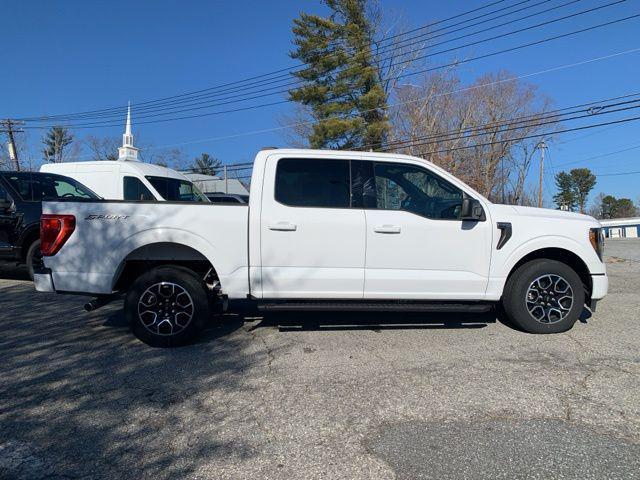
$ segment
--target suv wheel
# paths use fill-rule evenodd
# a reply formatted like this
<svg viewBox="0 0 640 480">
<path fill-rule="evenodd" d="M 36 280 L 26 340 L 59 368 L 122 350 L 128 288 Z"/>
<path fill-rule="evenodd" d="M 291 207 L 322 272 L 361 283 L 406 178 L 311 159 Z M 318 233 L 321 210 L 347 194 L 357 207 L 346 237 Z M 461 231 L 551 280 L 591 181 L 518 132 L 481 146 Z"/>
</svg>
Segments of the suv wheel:
<svg viewBox="0 0 640 480">
<path fill-rule="evenodd" d="M 527 263 L 518 268 L 509 279 L 505 287 L 502 300 L 505 312 L 511 321 L 517 326 L 530 333 L 558 333 L 570 330 L 583 310 L 585 298 L 584 288 L 581 279 L 573 269 L 565 264 L 554 260 L 544 259 L 539 259 Z"/>
<path fill-rule="evenodd" d="M 133 283 L 125 298 L 125 315 L 133 332 L 140 340 L 154 347 L 169 347 L 182 345 L 190 341 L 204 326 L 210 315 L 210 310 L 206 287 L 203 281 L 190 270 L 182 267 L 172 266 L 164 266 L 156 268 L 141 276 Z"/>
<path fill-rule="evenodd" d="M 39 239 L 31 244 L 27 252 L 25 261 L 30 279 L 33 281 L 34 277 L 34 272 L 43 267 L 44 266 L 42 252 L 41 254 L 40 245 L 41 243 Z"/>
</svg>

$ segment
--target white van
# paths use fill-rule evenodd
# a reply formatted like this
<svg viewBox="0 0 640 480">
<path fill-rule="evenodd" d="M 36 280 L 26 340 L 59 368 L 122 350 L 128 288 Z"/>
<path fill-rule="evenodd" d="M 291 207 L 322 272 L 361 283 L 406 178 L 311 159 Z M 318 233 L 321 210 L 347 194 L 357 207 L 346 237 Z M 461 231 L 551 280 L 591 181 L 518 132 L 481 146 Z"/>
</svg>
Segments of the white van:
<svg viewBox="0 0 640 480">
<path fill-rule="evenodd" d="M 110 200 L 145 201 L 157 201 L 210 202 L 187 177 L 176 171 L 166 167 L 135 161 L 90 161 L 85 162 L 51 163 L 42 165 L 39 171 L 64 175 L 74 179 L 86 186 L 105 199 Z"/>
</svg>

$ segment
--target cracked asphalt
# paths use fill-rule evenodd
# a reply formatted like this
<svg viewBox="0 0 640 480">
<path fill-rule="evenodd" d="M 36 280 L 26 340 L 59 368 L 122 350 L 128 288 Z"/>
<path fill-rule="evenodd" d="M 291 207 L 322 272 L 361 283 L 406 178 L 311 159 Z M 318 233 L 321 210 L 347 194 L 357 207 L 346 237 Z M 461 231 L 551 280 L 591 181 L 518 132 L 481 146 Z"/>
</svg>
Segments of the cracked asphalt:
<svg viewBox="0 0 640 480">
<path fill-rule="evenodd" d="M 173 350 L 151 349 L 130 336 L 117 303 L 87 315 L 81 308 L 86 298 L 35 293 L 22 271 L 0 270 L 0 375 L 0 479 L 46 479 L 282 478 L 380 479 L 517 478 L 637 478 L 640 474 L 640 296 L 640 240 L 608 241 L 606 259 L 611 282 L 610 295 L 598 305 L 598 311 L 563 335 L 539 336 L 517 332 L 488 315 L 287 314 L 258 318 L 226 317 L 222 325 L 212 326 L 196 344 Z"/>
</svg>

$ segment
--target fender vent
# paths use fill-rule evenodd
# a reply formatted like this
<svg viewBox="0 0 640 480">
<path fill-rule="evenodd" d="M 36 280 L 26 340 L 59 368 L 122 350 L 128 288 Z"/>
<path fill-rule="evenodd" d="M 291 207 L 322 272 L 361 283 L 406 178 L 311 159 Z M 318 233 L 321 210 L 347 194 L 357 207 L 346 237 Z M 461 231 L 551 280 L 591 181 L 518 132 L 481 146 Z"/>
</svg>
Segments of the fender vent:
<svg viewBox="0 0 640 480">
<path fill-rule="evenodd" d="M 512 235 L 512 224 L 508 222 L 497 222 L 497 228 L 501 231 L 501 235 L 498 241 L 497 246 L 497 250 L 499 250 L 508 242 Z"/>
</svg>

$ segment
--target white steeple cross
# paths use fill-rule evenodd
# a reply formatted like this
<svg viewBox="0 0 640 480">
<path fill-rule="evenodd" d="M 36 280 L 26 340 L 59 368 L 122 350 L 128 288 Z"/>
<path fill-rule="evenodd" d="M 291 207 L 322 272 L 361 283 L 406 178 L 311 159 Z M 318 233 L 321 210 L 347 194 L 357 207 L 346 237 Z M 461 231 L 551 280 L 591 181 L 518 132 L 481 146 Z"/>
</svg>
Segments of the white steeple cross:
<svg viewBox="0 0 640 480">
<path fill-rule="evenodd" d="M 118 160 L 121 161 L 138 161 L 138 149 L 134 145 L 134 139 L 133 135 L 131 131 L 131 116 L 130 101 L 128 104 L 125 132 L 123 135 L 123 145 L 118 150 L 119 155 Z"/>
</svg>

